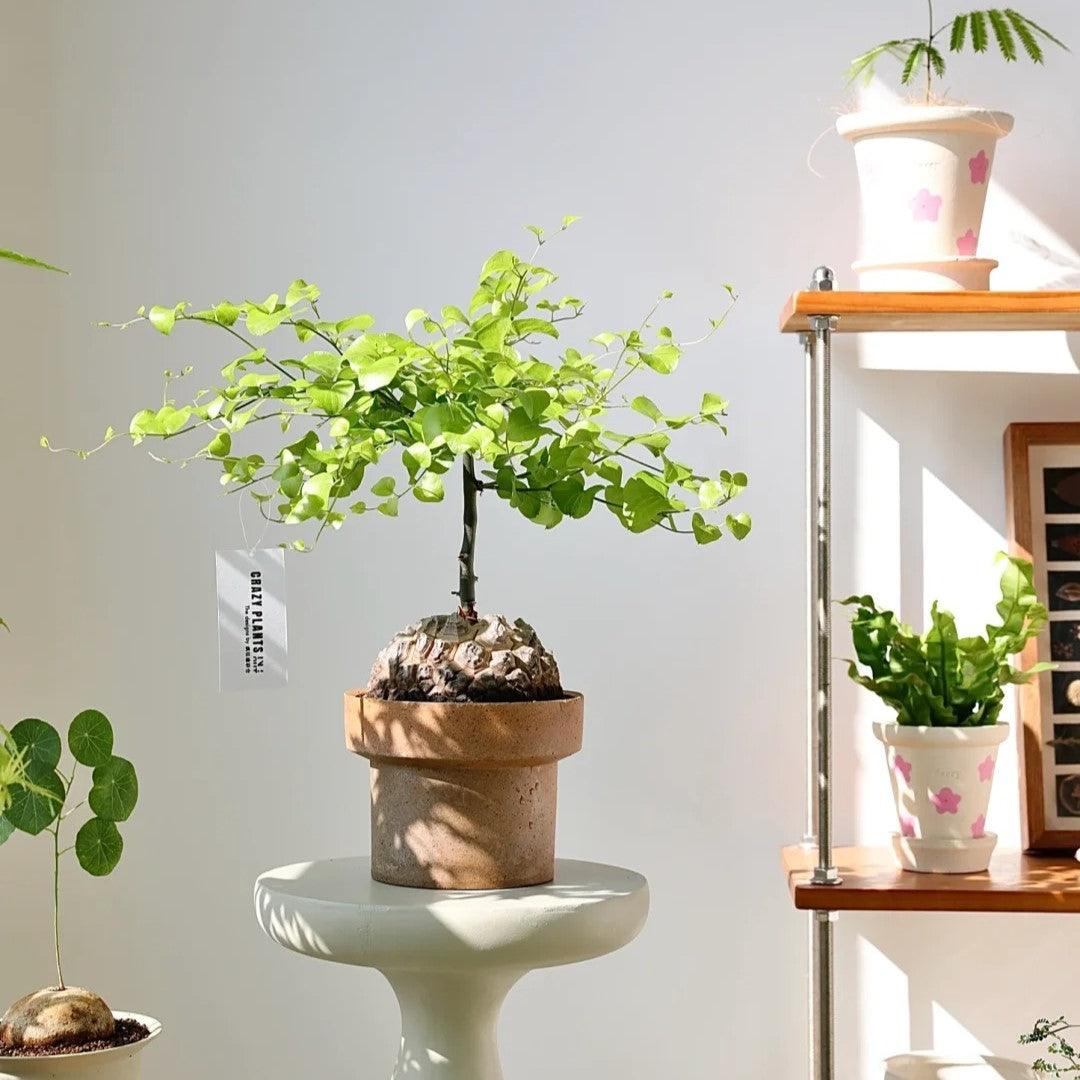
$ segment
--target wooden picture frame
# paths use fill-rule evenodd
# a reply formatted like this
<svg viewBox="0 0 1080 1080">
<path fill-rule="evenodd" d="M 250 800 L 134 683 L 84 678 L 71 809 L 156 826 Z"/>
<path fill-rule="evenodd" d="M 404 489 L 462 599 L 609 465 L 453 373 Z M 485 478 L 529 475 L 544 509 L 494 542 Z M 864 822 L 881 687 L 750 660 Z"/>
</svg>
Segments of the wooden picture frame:
<svg viewBox="0 0 1080 1080">
<path fill-rule="evenodd" d="M 1050 612 L 1048 627 L 1025 647 L 1019 662 L 1024 669 L 1039 661 L 1054 660 L 1059 670 L 1041 673 L 1017 689 L 1020 719 L 1021 826 L 1025 848 L 1040 851 L 1080 849 L 1080 423 L 1015 423 L 1006 428 L 1004 443 L 1008 537 L 1011 552 L 1033 562 L 1035 590 Z"/>
</svg>

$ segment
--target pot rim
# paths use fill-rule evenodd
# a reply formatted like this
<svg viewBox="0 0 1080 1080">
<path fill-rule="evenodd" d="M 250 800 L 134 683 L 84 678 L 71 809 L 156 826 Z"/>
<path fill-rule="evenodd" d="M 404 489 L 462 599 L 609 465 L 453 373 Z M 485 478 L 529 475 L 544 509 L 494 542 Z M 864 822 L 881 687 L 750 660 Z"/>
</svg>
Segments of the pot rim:
<svg viewBox="0 0 1080 1080">
<path fill-rule="evenodd" d="M 129 1056 L 145 1047 L 161 1033 L 162 1025 L 160 1021 L 147 1015 L 121 1010 L 112 1010 L 114 1019 L 131 1019 L 143 1024 L 149 1032 L 145 1038 L 129 1044 L 89 1051 L 79 1051 L 72 1053 L 60 1053 L 45 1055 L 10 1055 L 0 1056 L 0 1073 L 9 1063 L 21 1065 L 32 1063 L 43 1063 L 71 1061 L 103 1060 L 109 1057 Z"/>
<path fill-rule="evenodd" d="M 875 107 L 846 114 L 838 118 L 835 125 L 838 133 L 846 139 L 853 140 L 872 135 L 908 131 L 970 131 L 1002 138 L 1009 134 L 1014 124 L 1014 117 L 1006 112 L 971 106 L 935 105 L 897 105 L 882 107 Z"/>
<path fill-rule="evenodd" d="M 345 693 L 345 732 L 347 748 L 377 764 L 387 763 L 466 768 L 504 768 L 551 764 L 578 752 L 582 747 L 584 696 L 577 691 L 565 691 L 562 698 L 536 701 L 504 702 L 417 702 L 368 699 L 364 690 L 352 690 Z"/>
<path fill-rule="evenodd" d="M 993 724 L 967 727 L 944 727 L 924 725 L 906 725 L 893 721 L 873 723 L 874 736 L 885 745 L 943 748 L 979 747 L 1000 745 L 1008 736 L 1011 727 L 1008 722 L 998 721 Z"/>
</svg>

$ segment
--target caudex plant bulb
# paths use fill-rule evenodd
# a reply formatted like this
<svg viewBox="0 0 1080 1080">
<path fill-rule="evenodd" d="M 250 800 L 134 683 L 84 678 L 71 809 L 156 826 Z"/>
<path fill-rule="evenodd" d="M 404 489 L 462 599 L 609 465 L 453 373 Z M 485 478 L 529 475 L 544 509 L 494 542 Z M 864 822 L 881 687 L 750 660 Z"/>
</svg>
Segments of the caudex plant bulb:
<svg viewBox="0 0 1080 1080">
<path fill-rule="evenodd" d="M 857 660 L 850 663 L 849 674 L 854 681 L 877 695 L 896 712 L 900 725 L 954 727 L 970 727 L 996 724 L 1001 711 L 1006 684 L 1022 684 L 1053 665 L 1040 662 L 1021 672 L 1010 664 L 1009 657 L 1021 652 L 1028 641 L 1040 634 L 1048 616 L 1034 589 L 1032 563 L 1000 552 L 1004 567 L 1000 579 L 1001 599 L 996 608 L 1000 622 L 986 626 L 985 636 L 959 636 L 954 615 L 932 604 L 929 628 L 921 636 L 898 620 L 893 612 L 880 609 L 871 596 L 853 596 L 839 602 L 856 609 L 850 624 Z"/>
<path fill-rule="evenodd" d="M 80 712 L 70 724 L 66 741 L 73 763 L 61 770 L 62 740 L 55 728 L 41 719 L 23 719 L 9 731 L 0 727 L 0 845 L 7 841 L 16 830 L 34 836 L 47 832 L 52 838 L 54 948 L 57 984 L 31 993 L 14 1003 L 0 1019 L 0 1056 L 63 1053 L 117 1045 L 147 1037 L 146 1029 L 132 1020 L 117 1021 L 103 999 L 93 991 L 66 985 L 61 956 L 60 911 L 61 864 L 71 851 L 84 871 L 98 877 L 110 874 L 120 861 L 124 844 L 118 825 L 129 818 L 138 800 L 138 780 L 131 762 L 113 753 L 113 729 L 104 714 L 93 709 Z M 60 835 L 73 816 L 85 807 L 87 813 L 71 844 L 64 846 Z M 89 789 L 80 800 L 72 802 L 79 766 L 92 770 Z"/>
<path fill-rule="evenodd" d="M 146 323 L 167 337 L 185 322 L 213 328 L 235 348 L 214 384 L 181 404 L 169 396 L 173 380 L 192 371 L 166 372 L 164 403 L 135 413 L 125 435 L 134 444 L 190 439 L 195 448 L 171 462 L 212 461 L 227 492 L 249 492 L 269 522 L 313 528 L 314 538 L 372 512 L 396 518 L 406 500 L 438 504 L 453 470 L 462 491 L 462 542 L 457 558 L 457 614 L 430 617 L 396 637 L 376 665 L 372 693 L 415 700 L 517 700 L 549 697 L 558 687 L 558 669 L 527 623 L 477 614 L 475 565 L 479 497 L 488 493 L 546 530 L 603 507 L 631 534 L 658 529 L 709 545 L 727 532 L 741 540 L 751 529 L 750 517 L 726 509 L 748 484 L 744 472 L 701 469 L 676 456 L 672 443 L 686 427 L 724 428 L 727 403 L 720 394 L 706 391 L 693 411 L 672 413 L 630 387 L 637 376 L 673 374 L 687 349 L 711 339 L 724 318 L 711 318 L 702 337 L 685 343 L 658 316 L 673 294 L 665 291 L 633 328 L 600 332 L 578 347 L 564 345 L 565 332 L 585 311 L 585 301 L 575 295 L 554 296 L 557 274 L 536 260 L 549 241 L 543 229 L 530 225 L 536 246 L 528 259 L 502 249 L 486 260 L 469 304 L 407 312 L 402 333 L 377 329 L 370 313 L 324 318 L 317 286 L 297 279 L 282 296 L 193 310 L 187 303 L 143 309 L 128 325 Z M 284 436 L 267 455 L 239 448 L 251 428 L 271 424 Z M 281 352 L 264 343 L 276 330 L 289 336 Z M 97 450 L 125 434 L 109 428 Z M 295 540 L 291 547 L 306 551 L 309 540 Z M 577 220 L 567 216 L 559 233 Z"/>
</svg>

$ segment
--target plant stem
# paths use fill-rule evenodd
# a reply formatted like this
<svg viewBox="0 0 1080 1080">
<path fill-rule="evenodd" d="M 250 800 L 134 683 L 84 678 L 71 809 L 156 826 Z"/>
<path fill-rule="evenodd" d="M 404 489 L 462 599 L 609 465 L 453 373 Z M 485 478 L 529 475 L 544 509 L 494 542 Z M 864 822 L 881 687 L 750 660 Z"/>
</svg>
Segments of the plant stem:
<svg viewBox="0 0 1080 1080">
<path fill-rule="evenodd" d="M 60 821 L 58 817 L 53 829 L 54 847 L 53 899 L 54 903 L 54 943 L 56 970 L 59 990 L 65 989 L 65 985 L 62 968 L 60 942 L 60 922 L 59 889 L 60 861 L 59 833 Z"/>
<path fill-rule="evenodd" d="M 476 478 L 474 460 L 470 453 L 463 456 L 462 470 L 463 490 L 463 539 L 458 558 L 459 568 L 459 613 L 470 622 L 477 621 L 475 591 L 476 577 L 474 569 L 477 517 L 477 497 L 481 488 Z"/>
<path fill-rule="evenodd" d="M 931 53 L 935 34 L 934 25 L 933 0 L 927 0 L 928 6 L 929 23 L 927 44 L 926 61 L 926 105 L 931 104 L 932 88 L 932 76 Z"/>
</svg>

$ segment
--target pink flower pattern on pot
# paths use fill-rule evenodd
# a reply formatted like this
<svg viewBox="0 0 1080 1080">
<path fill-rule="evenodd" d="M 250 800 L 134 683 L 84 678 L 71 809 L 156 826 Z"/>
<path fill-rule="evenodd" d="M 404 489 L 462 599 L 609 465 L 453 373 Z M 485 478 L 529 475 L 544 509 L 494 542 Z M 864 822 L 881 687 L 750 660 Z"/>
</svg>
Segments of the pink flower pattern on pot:
<svg viewBox="0 0 1080 1080">
<path fill-rule="evenodd" d="M 937 222 L 942 203 L 942 197 L 931 193 L 928 189 L 922 188 L 910 202 L 914 221 Z"/>
<path fill-rule="evenodd" d="M 962 256 L 973 256 L 976 254 L 978 239 L 977 235 L 969 228 L 963 235 L 957 238 L 956 245 L 958 254 Z"/>
<path fill-rule="evenodd" d="M 916 833 L 916 824 L 914 819 L 908 815 L 904 814 L 900 814 L 899 819 L 901 831 L 901 835 L 905 837 L 915 837 Z"/>
<path fill-rule="evenodd" d="M 961 795 L 948 787 L 944 787 L 938 791 L 930 793 L 929 800 L 939 814 L 957 814 L 961 799 Z"/>
<path fill-rule="evenodd" d="M 902 777 L 906 784 L 910 785 L 912 765 L 901 754 L 897 753 L 894 762 L 894 768 L 898 776 Z"/>
<path fill-rule="evenodd" d="M 980 839 L 984 837 L 985 833 L 985 815 L 981 814 L 970 825 L 971 835 L 973 839 Z"/>
<path fill-rule="evenodd" d="M 986 758 L 978 765 L 978 772 L 980 781 L 985 782 L 990 782 L 993 778 L 995 767 L 995 758 L 992 754 L 988 754 Z"/>
<path fill-rule="evenodd" d="M 980 149 L 978 154 L 968 160 L 970 176 L 972 184 L 986 184 L 989 170 L 989 159 L 985 151 Z"/>
</svg>

